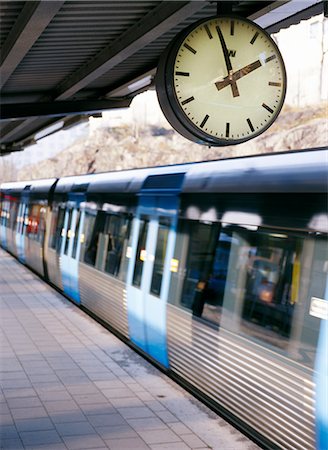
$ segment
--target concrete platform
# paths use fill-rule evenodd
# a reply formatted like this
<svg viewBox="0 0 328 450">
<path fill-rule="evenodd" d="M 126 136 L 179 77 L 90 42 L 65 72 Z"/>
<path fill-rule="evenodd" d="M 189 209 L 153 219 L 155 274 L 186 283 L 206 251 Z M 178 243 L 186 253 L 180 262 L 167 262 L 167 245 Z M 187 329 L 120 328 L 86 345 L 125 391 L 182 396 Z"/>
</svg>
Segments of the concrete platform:
<svg viewBox="0 0 328 450">
<path fill-rule="evenodd" d="M 1 449 L 41 449 L 62 450 L 105 449 L 122 450 L 126 449 L 181 450 L 185 449 L 256 450 L 257 446 L 198 401 L 114 336 L 6 253 L 0 249 L 0 296 L 1 354 L 0 377 L 1 381 L 0 402 Z"/>
</svg>

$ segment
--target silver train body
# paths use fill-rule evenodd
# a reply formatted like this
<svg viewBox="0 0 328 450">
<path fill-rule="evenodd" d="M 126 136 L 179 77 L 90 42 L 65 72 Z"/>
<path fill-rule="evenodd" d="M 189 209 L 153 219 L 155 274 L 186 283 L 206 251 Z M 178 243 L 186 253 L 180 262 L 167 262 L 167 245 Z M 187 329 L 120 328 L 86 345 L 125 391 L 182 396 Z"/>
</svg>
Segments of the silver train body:
<svg viewBox="0 0 328 450">
<path fill-rule="evenodd" d="M 328 324 L 327 170 L 328 152 L 325 148 L 309 151 L 72 177 L 1 185 L 0 241 L 2 246 L 64 293 L 78 305 L 82 306 L 230 420 L 264 447 L 298 450 L 328 448 L 327 386 Z"/>
</svg>

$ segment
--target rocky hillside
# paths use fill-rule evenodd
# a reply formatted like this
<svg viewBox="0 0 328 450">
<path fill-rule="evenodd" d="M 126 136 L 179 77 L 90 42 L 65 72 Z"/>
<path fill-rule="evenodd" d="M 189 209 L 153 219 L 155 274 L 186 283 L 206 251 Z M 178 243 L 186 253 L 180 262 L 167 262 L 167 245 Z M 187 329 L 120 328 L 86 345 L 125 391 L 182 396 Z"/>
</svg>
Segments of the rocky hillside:
<svg viewBox="0 0 328 450">
<path fill-rule="evenodd" d="M 53 158 L 41 162 L 34 166 L 25 167 L 17 173 L 17 180 L 33 179 L 100 172 L 150 166 L 165 165 L 185 162 L 209 160 L 246 155 L 319 147 L 328 145 L 328 110 L 327 105 L 320 105 L 315 107 L 299 110 L 285 106 L 274 125 L 263 134 L 256 138 L 243 144 L 236 146 L 210 148 L 189 142 L 169 127 L 147 126 L 142 128 L 138 127 L 125 126 L 114 128 L 103 128 L 95 130 L 87 139 L 79 141 Z"/>
</svg>

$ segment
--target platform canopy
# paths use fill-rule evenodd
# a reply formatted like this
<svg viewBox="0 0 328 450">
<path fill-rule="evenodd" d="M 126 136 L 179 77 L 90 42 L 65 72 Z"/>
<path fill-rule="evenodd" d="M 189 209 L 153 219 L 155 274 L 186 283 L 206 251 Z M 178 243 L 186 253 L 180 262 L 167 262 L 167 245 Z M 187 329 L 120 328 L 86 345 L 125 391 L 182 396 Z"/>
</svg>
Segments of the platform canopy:
<svg viewBox="0 0 328 450">
<path fill-rule="evenodd" d="M 255 21 L 270 33 L 276 32 L 285 27 L 323 12 L 326 2 L 314 0 L 266 1 L 253 0 L 229 1 L 206 1 L 106 0 L 102 1 L 54 0 L 28 1 L 0 0 L 1 75 L 1 113 L 0 156 L 22 149 L 55 130 L 66 129 L 90 116 L 112 108 L 128 107 L 135 95 L 153 86 L 157 63 L 162 52 L 174 36 L 185 27 L 199 19 L 227 12 L 237 14 Z"/>
</svg>

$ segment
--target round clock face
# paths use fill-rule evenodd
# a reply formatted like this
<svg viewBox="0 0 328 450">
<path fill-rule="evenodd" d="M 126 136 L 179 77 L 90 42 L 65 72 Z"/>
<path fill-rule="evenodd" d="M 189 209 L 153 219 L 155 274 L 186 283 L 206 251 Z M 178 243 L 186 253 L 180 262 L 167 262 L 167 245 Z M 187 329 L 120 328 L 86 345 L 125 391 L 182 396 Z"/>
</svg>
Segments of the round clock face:
<svg viewBox="0 0 328 450">
<path fill-rule="evenodd" d="M 236 17 L 215 17 L 195 24 L 182 32 L 167 50 L 159 64 L 157 79 L 158 98 L 164 113 L 172 126 L 189 139 L 209 145 L 230 145 L 246 141 L 262 133 L 274 122 L 282 107 L 286 90 L 286 73 L 281 55 L 276 45 L 269 35 L 257 25 L 247 19 Z"/>
</svg>

